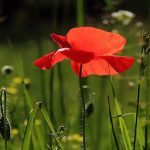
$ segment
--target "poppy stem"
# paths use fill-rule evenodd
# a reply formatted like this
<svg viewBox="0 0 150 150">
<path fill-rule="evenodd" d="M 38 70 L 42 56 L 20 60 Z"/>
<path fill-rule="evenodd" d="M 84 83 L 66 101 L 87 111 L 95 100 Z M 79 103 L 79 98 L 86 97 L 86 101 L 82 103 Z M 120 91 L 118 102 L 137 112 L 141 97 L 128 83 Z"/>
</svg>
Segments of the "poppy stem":
<svg viewBox="0 0 150 150">
<path fill-rule="evenodd" d="M 82 70 L 83 65 L 81 63 L 80 68 L 80 72 L 79 76 L 80 74 L 79 79 L 80 89 L 81 99 L 80 97 L 81 103 L 81 132 L 83 139 L 83 150 L 86 150 L 86 143 L 85 128 L 85 124 L 86 116 L 85 103 L 84 99 L 83 88 L 82 89 L 83 85 Z"/>
</svg>

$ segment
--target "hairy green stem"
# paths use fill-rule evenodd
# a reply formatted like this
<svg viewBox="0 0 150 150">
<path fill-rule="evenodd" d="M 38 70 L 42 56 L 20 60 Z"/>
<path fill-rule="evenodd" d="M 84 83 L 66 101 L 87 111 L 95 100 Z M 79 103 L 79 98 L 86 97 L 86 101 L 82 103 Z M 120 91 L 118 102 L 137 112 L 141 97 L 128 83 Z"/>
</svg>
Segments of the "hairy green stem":
<svg viewBox="0 0 150 150">
<path fill-rule="evenodd" d="M 83 150 L 86 150 L 86 142 L 85 127 L 86 113 L 85 107 L 85 103 L 84 98 L 83 87 L 82 89 L 83 85 L 82 70 L 83 65 L 81 63 L 80 68 L 80 74 L 79 79 L 80 89 L 81 99 L 80 97 L 81 103 L 81 118 L 82 118 L 81 122 L 82 120 L 81 125 L 81 131 L 83 138 Z"/>
</svg>

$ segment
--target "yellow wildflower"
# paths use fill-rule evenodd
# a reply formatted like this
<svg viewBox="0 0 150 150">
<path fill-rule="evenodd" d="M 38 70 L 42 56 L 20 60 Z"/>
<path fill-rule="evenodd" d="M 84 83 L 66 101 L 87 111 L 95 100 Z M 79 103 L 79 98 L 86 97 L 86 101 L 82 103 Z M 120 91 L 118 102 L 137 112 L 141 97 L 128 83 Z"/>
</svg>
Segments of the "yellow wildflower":
<svg viewBox="0 0 150 150">
<path fill-rule="evenodd" d="M 8 86 L 7 91 L 9 94 L 13 94 L 13 95 L 17 93 L 19 91 L 14 87 L 9 87 Z"/>
<path fill-rule="evenodd" d="M 13 78 L 13 83 L 16 84 L 21 84 L 22 82 L 22 78 L 18 77 L 14 77 L 16 78 Z"/>
<path fill-rule="evenodd" d="M 18 133 L 18 129 L 14 128 L 11 130 L 11 136 L 13 137 L 17 135 Z"/>
</svg>

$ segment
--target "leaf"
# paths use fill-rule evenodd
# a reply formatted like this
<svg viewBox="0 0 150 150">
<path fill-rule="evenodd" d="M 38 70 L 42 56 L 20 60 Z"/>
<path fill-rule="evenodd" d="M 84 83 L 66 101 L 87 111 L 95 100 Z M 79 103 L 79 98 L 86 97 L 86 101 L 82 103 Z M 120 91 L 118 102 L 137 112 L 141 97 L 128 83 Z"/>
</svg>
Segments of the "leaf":
<svg viewBox="0 0 150 150">
<path fill-rule="evenodd" d="M 124 119 L 121 117 L 119 117 L 119 123 L 123 139 L 126 150 L 132 150 L 132 147 L 130 138 L 126 127 Z M 115 103 L 115 105 L 118 117 L 120 115 L 122 115 L 122 112 L 117 99 L 116 96 L 115 91 L 112 80 L 112 78 L 110 75 L 110 79 L 112 90 Z"/>
<path fill-rule="evenodd" d="M 53 126 L 48 114 L 44 106 L 42 104 L 40 108 L 40 109 L 43 116 L 49 128 L 52 132 L 54 135 L 56 135 L 56 133 Z M 61 149 L 63 149 L 63 148 L 58 138 L 57 137 L 57 136 L 54 136 L 56 141 L 57 141 L 58 144 Z"/>
<path fill-rule="evenodd" d="M 130 139 L 126 126 L 123 118 L 121 117 L 119 117 L 119 123 L 121 130 L 122 135 L 126 150 L 132 150 L 132 147 Z M 120 115 L 122 114 L 122 112 L 120 108 L 119 104 L 116 98 L 115 99 L 115 103 L 117 114 Z"/>
<path fill-rule="evenodd" d="M 141 124 L 139 118 L 138 120 L 137 133 L 137 137 L 140 147 L 141 150 L 143 150 L 143 148 L 145 144 L 145 140 L 144 135 Z M 136 119 L 134 118 L 136 117 L 135 114 L 133 115 L 134 123 Z"/>
<path fill-rule="evenodd" d="M 45 108 L 42 104 L 41 102 L 37 103 L 36 103 L 35 107 L 31 110 L 28 120 L 27 126 L 25 131 L 24 136 L 22 143 L 22 147 L 21 150 L 29 150 L 30 141 L 31 135 L 33 129 L 33 125 L 35 124 L 33 124 L 37 111 L 40 110 L 41 114 L 42 112 L 43 117 L 45 120 L 51 132 L 55 135 L 56 135 L 56 133 L 50 119 L 48 114 Z M 60 148 L 60 149 L 64 150 L 63 149 L 62 145 L 57 137 L 58 136 L 54 136 L 56 141 L 57 141 L 58 145 Z"/>
<path fill-rule="evenodd" d="M 33 122 L 35 118 L 36 113 L 38 109 L 38 102 L 33 109 L 31 111 L 29 116 L 27 125 L 24 136 L 22 143 L 22 147 L 21 150 L 29 150 L 30 139 L 32 131 L 33 123 Z"/>
</svg>

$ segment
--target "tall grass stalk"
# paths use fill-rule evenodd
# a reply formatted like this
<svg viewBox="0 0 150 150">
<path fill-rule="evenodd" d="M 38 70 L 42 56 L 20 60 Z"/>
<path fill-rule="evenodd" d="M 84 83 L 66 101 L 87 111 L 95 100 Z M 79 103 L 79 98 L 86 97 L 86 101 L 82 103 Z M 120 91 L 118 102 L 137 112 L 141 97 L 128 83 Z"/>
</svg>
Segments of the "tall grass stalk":
<svg viewBox="0 0 150 150">
<path fill-rule="evenodd" d="M 81 63 L 80 68 L 80 72 L 79 81 L 80 89 L 81 99 L 80 97 L 81 103 L 80 101 L 81 105 L 81 131 L 83 138 L 83 150 L 86 150 L 86 139 L 85 126 L 86 116 L 85 103 L 84 99 L 83 86 L 82 70 L 83 65 Z"/>
<path fill-rule="evenodd" d="M 136 110 L 136 117 L 135 124 L 134 137 L 133 150 L 137 149 L 136 148 L 136 144 L 137 130 L 138 124 L 139 108 L 140 97 L 141 87 L 141 82 L 142 78 L 144 75 L 146 64 L 146 56 L 148 55 L 149 51 L 149 46 L 148 48 L 149 44 L 149 41 L 150 35 L 148 35 L 145 33 L 143 33 L 142 40 L 143 38 L 141 52 L 141 56 L 140 60 L 141 59 L 139 71 L 139 77 L 138 88 L 137 95 Z M 147 136 L 146 134 L 148 133 L 145 133 L 145 136 Z M 147 145 L 147 140 L 145 144 Z"/>
<path fill-rule="evenodd" d="M 137 95 L 137 99 L 136 106 L 137 104 L 136 109 L 136 113 L 135 124 L 134 137 L 133 150 L 135 150 L 136 146 L 136 140 L 137 132 L 138 120 L 139 108 L 140 94 L 141 85 L 142 84 L 138 83 L 138 90 Z"/>
</svg>

